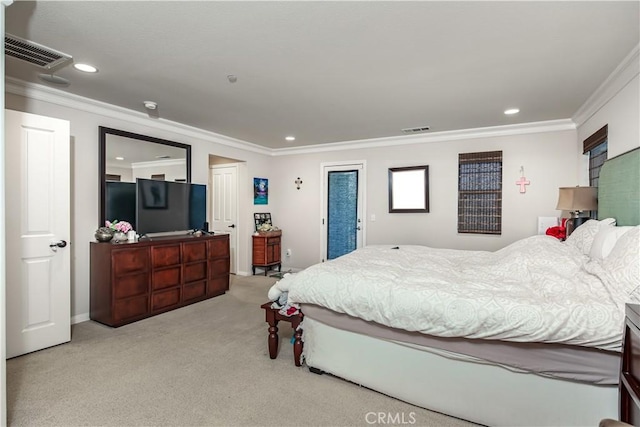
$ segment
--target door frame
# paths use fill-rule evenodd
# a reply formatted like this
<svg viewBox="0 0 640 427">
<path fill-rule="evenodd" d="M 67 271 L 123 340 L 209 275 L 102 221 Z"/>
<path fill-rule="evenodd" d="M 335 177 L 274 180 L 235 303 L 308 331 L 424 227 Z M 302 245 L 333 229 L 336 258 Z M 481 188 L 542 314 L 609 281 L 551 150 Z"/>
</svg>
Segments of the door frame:
<svg viewBox="0 0 640 427">
<path fill-rule="evenodd" d="M 6 274 L 5 251 L 6 237 L 5 239 L 4 231 L 0 237 L 0 425 L 7 425 L 6 374 Z M 4 118 L 5 102 L 4 95 L 0 101 L 0 129 L 3 129 L 0 133 L 0 230 L 5 230 L 5 130 Z M 0 28 L 4 35 L 5 25 L 5 8 L 11 5 L 12 0 L 0 0 Z M 0 87 L 4 94 L 5 82 L 5 73 L 4 69 L 5 65 L 4 44 L 0 48 L 0 68 L 2 71 L 2 79 L 0 82 Z"/>
<path fill-rule="evenodd" d="M 328 215 L 328 204 L 326 198 L 328 194 L 326 175 L 327 168 L 336 167 L 347 167 L 352 166 L 361 168 L 361 175 L 358 180 L 358 185 L 362 195 L 361 206 L 361 219 L 362 247 L 366 247 L 366 238 L 367 234 L 366 224 L 367 200 L 366 183 L 367 179 L 366 168 L 366 160 L 355 160 L 351 161 L 340 161 L 324 162 L 320 164 L 320 204 L 321 208 L 320 229 L 320 251 L 319 262 L 323 262 L 326 260 L 327 242 L 327 223 L 326 219 Z"/>
<path fill-rule="evenodd" d="M 233 167 L 236 173 L 235 194 L 236 192 L 235 203 L 235 217 L 233 221 L 236 227 L 230 238 L 234 239 L 230 244 L 230 249 L 233 248 L 233 254 L 230 254 L 235 261 L 233 266 L 235 271 L 230 271 L 230 274 L 237 274 L 239 267 L 239 260 L 238 256 L 239 252 L 238 244 L 240 231 L 242 227 L 238 220 L 239 216 L 239 176 L 240 162 L 235 162 L 233 163 L 217 164 L 209 166 L 209 189 L 208 193 L 209 199 L 207 209 L 209 213 L 208 216 L 209 224 L 213 225 L 213 213 L 211 209 L 213 202 L 213 194 L 214 190 L 213 183 L 213 170 L 217 169 Z"/>
</svg>

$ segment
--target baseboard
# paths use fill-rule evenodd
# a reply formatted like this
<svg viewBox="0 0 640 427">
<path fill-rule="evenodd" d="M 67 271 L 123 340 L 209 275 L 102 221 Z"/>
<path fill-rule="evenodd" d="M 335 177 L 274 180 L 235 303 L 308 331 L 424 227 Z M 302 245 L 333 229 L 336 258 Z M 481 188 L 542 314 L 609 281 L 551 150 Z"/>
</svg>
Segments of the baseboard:
<svg viewBox="0 0 640 427">
<path fill-rule="evenodd" d="M 91 320 L 90 319 L 89 313 L 85 313 L 81 314 L 74 316 L 71 317 L 71 322 L 72 326 L 74 324 L 81 323 L 87 321 Z"/>
</svg>

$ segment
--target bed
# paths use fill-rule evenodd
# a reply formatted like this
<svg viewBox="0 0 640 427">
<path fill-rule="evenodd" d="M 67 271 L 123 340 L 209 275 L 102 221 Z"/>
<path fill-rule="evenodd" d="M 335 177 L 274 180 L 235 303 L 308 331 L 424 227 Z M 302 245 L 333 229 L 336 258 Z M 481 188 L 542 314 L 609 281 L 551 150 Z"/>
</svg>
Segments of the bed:
<svg viewBox="0 0 640 427">
<path fill-rule="evenodd" d="M 368 247 L 284 278 L 270 290 L 270 297 L 287 291 L 290 304 L 299 304 L 305 316 L 303 327 L 305 363 L 316 372 L 326 372 L 421 407 L 482 424 L 496 426 L 546 426 L 597 425 L 600 419 L 618 417 L 618 381 L 625 302 L 640 302 L 639 245 L 640 225 L 639 180 L 627 178 L 640 169 L 640 149 L 606 162 L 600 176 L 600 220 L 592 220 L 580 226 L 565 243 L 548 236 L 532 236 L 495 252 L 447 250 L 404 245 Z"/>
</svg>

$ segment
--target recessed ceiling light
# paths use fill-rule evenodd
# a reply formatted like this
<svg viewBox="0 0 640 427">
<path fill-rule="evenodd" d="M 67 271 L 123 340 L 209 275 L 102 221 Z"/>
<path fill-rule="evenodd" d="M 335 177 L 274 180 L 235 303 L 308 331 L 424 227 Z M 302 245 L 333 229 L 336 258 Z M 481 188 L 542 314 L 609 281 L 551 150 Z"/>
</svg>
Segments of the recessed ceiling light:
<svg viewBox="0 0 640 427">
<path fill-rule="evenodd" d="M 293 136 L 288 136 L 284 138 L 288 141 L 295 141 L 296 138 Z"/>
<path fill-rule="evenodd" d="M 117 160 L 121 160 L 120 161 L 124 160 L 124 157 L 119 156 L 114 158 Z"/>
<path fill-rule="evenodd" d="M 512 108 L 504 111 L 504 114 L 507 115 L 511 115 L 519 113 L 520 110 L 517 108 Z"/>
<path fill-rule="evenodd" d="M 75 69 L 76 69 L 83 72 L 92 73 L 97 73 L 98 69 L 92 65 L 80 63 L 77 63 L 73 65 Z"/>
</svg>

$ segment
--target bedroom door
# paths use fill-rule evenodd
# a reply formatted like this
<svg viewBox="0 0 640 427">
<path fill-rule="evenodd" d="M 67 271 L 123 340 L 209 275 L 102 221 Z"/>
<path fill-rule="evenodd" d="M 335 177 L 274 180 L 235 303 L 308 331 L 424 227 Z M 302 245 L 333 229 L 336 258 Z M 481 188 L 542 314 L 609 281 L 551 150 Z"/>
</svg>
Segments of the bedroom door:
<svg viewBox="0 0 640 427">
<path fill-rule="evenodd" d="M 7 248 L 6 259 L 6 358 L 13 357 L 70 341 L 71 336 L 70 317 L 70 249 L 68 244 L 70 235 L 70 126 L 68 121 L 5 109 L 5 177 L 12 185 L 7 186 L 5 195 L 6 213 L 5 235 Z"/>
<path fill-rule="evenodd" d="M 235 275 L 236 271 L 237 225 L 237 166 L 211 166 L 211 205 L 212 231 L 228 233 L 230 245 L 230 272 Z"/>
<path fill-rule="evenodd" d="M 364 163 L 356 162 L 350 163 L 323 165 L 323 195 L 322 245 L 322 262 L 339 257 L 363 246 L 364 240 L 364 205 L 363 201 L 364 175 Z"/>
</svg>

